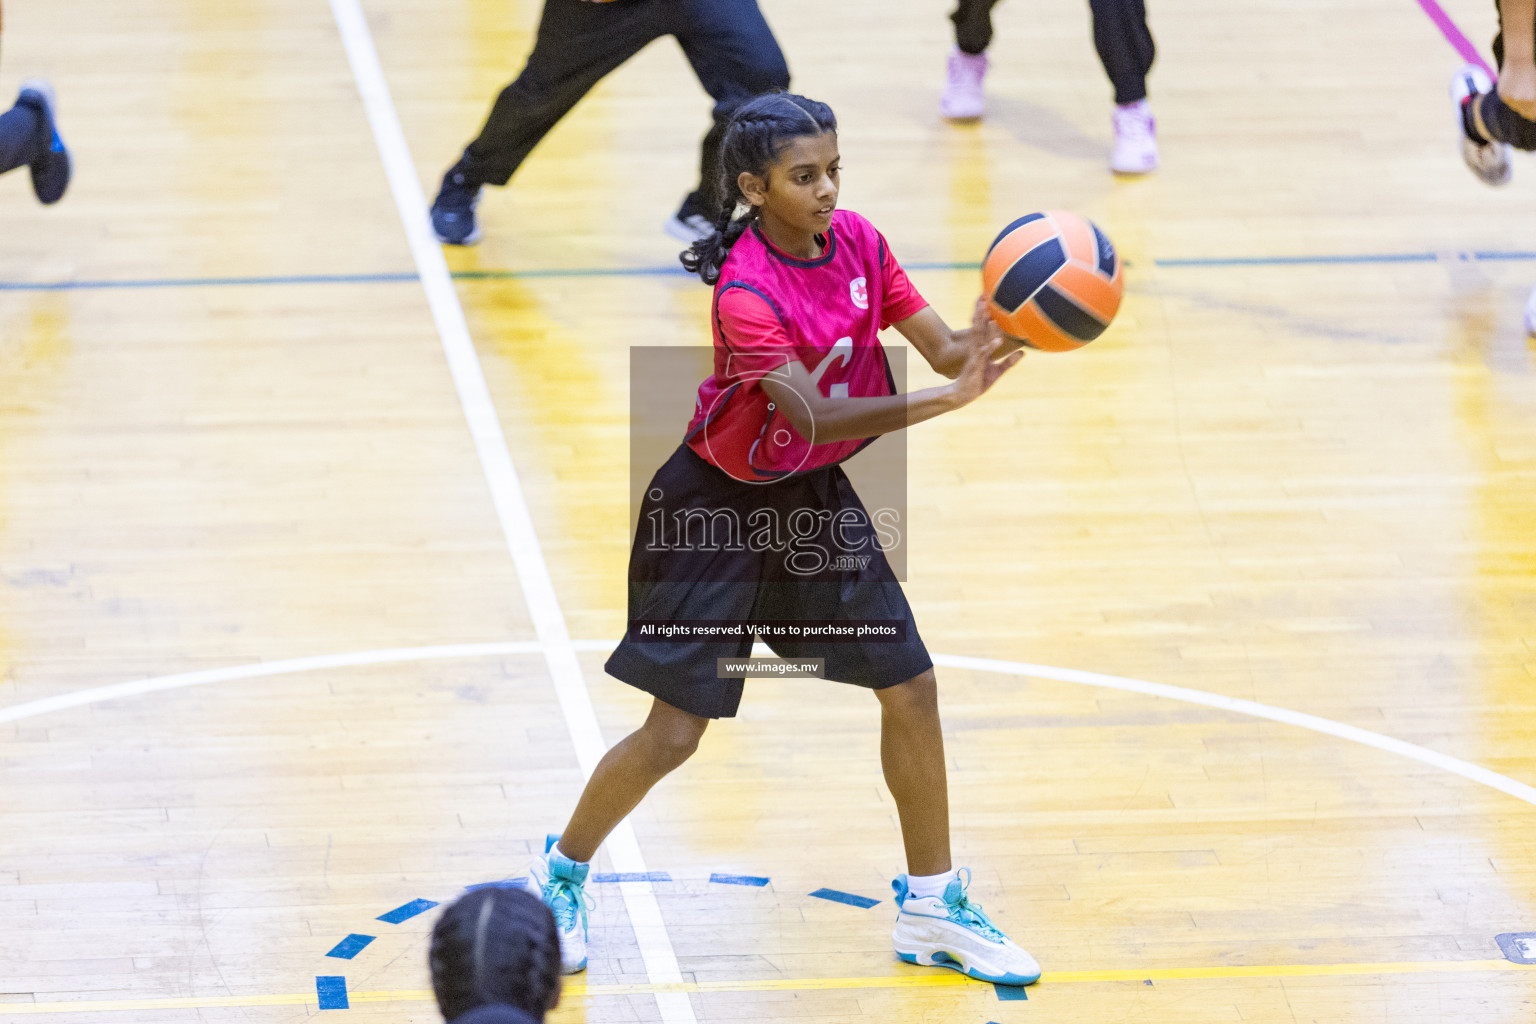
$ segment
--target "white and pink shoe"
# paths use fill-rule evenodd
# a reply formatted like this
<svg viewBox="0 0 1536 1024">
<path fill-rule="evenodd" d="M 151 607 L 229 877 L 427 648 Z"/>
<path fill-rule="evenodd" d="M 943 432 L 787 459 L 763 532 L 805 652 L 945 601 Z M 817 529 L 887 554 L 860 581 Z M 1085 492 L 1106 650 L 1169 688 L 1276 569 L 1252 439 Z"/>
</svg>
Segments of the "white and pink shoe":
<svg viewBox="0 0 1536 1024">
<path fill-rule="evenodd" d="M 1155 129 L 1155 121 L 1146 98 L 1134 103 L 1117 106 L 1113 116 L 1114 146 L 1110 159 L 1110 167 L 1114 173 L 1132 175 L 1147 174 L 1158 167 L 1158 150 Z"/>
<path fill-rule="evenodd" d="M 949 120 L 962 121 L 978 120 L 983 116 L 985 105 L 983 82 L 988 65 L 988 59 L 985 54 L 968 54 L 955 47 L 948 60 L 947 79 L 940 105 L 942 116 Z"/>
</svg>

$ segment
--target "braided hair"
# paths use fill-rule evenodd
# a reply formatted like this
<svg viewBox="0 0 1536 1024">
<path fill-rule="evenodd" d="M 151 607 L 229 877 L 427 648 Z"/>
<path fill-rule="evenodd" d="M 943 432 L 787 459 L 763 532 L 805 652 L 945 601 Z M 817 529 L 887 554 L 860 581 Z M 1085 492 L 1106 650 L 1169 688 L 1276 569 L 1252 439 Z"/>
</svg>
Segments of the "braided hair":
<svg viewBox="0 0 1536 1024">
<path fill-rule="evenodd" d="M 742 172 L 764 177 L 789 140 L 837 131 L 835 115 L 827 105 L 793 93 L 778 92 L 761 95 L 737 108 L 726 127 L 720 149 L 722 203 L 712 233 L 694 243 L 679 256 L 684 267 L 708 284 L 716 283 L 730 249 L 758 216 L 758 208 L 747 203 L 738 183 Z"/>
<path fill-rule="evenodd" d="M 446 908 L 434 926 L 428 954 L 435 997 L 446 1021 L 453 1022 L 470 1013 L 475 1021 L 497 1019 L 496 1006 L 515 1008 L 539 1021 L 558 999 L 561 969 L 558 933 L 552 913 L 537 897 L 521 889 L 491 887 L 472 891 Z"/>
</svg>

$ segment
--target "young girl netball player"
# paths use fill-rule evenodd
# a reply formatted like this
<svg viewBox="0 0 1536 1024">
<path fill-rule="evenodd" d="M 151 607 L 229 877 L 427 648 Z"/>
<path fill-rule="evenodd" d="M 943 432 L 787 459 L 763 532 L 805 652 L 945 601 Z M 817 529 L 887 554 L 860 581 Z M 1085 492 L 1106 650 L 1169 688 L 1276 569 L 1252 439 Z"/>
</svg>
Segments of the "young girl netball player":
<svg viewBox="0 0 1536 1024">
<path fill-rule="evenodd" d="M 825 104 L 779 92 L 742 105 L 727 125 L 721 148 L 726 203 L 713 232 L 682 256 L 686 267 L 714 286 L 715 373 L 703 382 L 685 442 L 651 480 L 643 505 L 630 565 L 629 630 L 605 667 L 611 674 L 655 696 L 648 719 L 600 760 L 563 834 L 551 836 L 530 880 L 556 915 L 565 971 L 580 971 L 586 964 L 586 895 L 582 889 L 597 847 L 655 784 L 691 756 L 710 719 L 735 715 L 744 679 L 717 677 L 717 659 L 748 655 L 752 640 L 652 640 L 645 625 L 684 621 L 889 622 L 899 626 L 897 642 L 859 643 L 765 638 L 780 656 L 823 658 L 826 679 L 872 688 L 882 707 L 882 767 L 899 812 L 909 873 L 896 878 L 895 950 L 908 963 L 948 966 L 993 983 L 1025 985 L 1039 977 L 1036 961 L 1004 935 L 967 895 L 969 874 L 951 864 L 945 764 L 934 671 L 906 601 L 862 505 L 838 463 L 878 436 L 959 408 L 978 398 L 1022 356 L 978 306 L 970 329 L 952 332 L 916 292 L 878 232 L 858 214 L 837 210 L 839 158 L 835 118 Z M 898 395 L 876 334 L 893 324 L 937 371 L 953 380 L 944 386 Z M 677 535 L 696 516 L 708 518 L 710 537 Z M 867 558 L 833 562 L 826 552 L 863 552 Z"/>
<path fill-rule="evenodd" d="M 555 923 L 548 908 L 526 892 L 514 889 L 485 888 L 471 892 L 446 908 L 434 927 L 428 953 L 434 994 L 447 1024 L 539 1024 L 558 1001 L 560 989 L 559 942 Z"/>
</svg>

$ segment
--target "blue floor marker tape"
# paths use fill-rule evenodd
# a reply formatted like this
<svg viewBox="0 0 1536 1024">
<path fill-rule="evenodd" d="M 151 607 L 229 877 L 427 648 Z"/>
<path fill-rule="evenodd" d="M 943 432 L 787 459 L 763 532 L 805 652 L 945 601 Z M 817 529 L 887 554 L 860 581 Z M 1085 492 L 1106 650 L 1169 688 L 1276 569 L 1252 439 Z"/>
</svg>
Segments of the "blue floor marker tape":
<svg viewBox="0 0 1536 1024">
<path fill-rule="evenodd" d="M 712 873 L 709 880 L 711 883 L 761 887 L 769 884 L 770 879 L 766 877 L 724 874 Z"/>
<path fill-rule="evenodd" d="M 397 924 L 416 916 L 433 907 L 438 906 L 436 902 L 424 899 L 417 899 L 392 910 L 375 919 L 393 924 Z"/>
<path fill-rule="evenodd" d="M 998 984 L 994 985 L 998 999 L 1004 1001 L 1019 1001 L 1028 999 L 1026 989 L 1021 986 L 1013 986 Z"/>
<path fill-rule="evenodd" d="M 356 933 L 352 933 L 342 940 L 325 955 L 331 957 L 345 959 L 352 959 L 368 945 L 374 941 L 375 937 Z"/>
<path fill-rule="evenodd" d="M 341 976 L 316 976 L 316 986 L 319 1009 L 349 1009 L 349 1004 L 345 978 Z"/>
<path fill-rule="evenodd" d="M 527 882 L 527 876 L 520 876 L 496 881 L 480 883 L 465 886 L 465 892 L 474 891 L 487 888 L 520 888 L 525 886 Z"/>
<path fill-rule="evenodd" d="M 1525 932 L 1523 933 L 1505 933 L 1496 936 L 1496 941 L 1506 959 L 1514 963 L 1524 965 L 1536 965 L 1536 932 Z"/>
<path fill-rule="evenodd" d="M 625 882 L 671 882 L 670 875 L 666 872 L 653 871 L 638 873 L 618 873 L 598 874 L 591 876 L 591 881 L 598 884 Z"/>
<path fill-rule="evenodd" d="M 823 888 L 812 892 L 808 895 L 818 898 L 866 909 L 878 905 L 882 900 L 865 897 L 828 888 Z"/>
</svg>

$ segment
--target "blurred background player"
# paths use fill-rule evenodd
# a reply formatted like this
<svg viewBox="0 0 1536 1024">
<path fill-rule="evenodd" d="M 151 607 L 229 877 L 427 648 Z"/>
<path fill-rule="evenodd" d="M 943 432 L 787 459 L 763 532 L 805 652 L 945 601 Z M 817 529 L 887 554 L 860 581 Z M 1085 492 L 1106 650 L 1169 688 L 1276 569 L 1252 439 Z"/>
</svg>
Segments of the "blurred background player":
<svg viewBox="0 0 1536 1024">
<path fill-rule="evenodd" d="M 1536 0 L 1496 0 L 1501 26 L 1492 46 L 1499 73 L 1497 88 L 1479 65 L 1468 62 L 1457 73 L 1451 84 L 1451 97 L 1457 102 L 1463 158 L 1476 177 L 1492 186 L 1507 184 L 1511 176 L 1510 147 L 1536 151 Z M 1523 314 L 1528 333 L 1536 334 L 1536 290 L 1532 291 Z"/>
<path fill-rule="evenodd" d="M 489 887 L 472 891 L 447 907 L 434 926 L 429 949 L 429 964 L 435 998 L 448 1024 L 539 1024 L 558 1003 L 561 985 L 558 937 L 553 913 L 536 897 L 519 889 Z"/>
<path fill-rule="evenodd" d="M 52 86 L 41 78 L 22 82 L 17 100 L 11 109 L 0 115 L 0 174 L 25 165 L 30 168 L 33 190 L 40 202 L 50 205 L 62 198 L 71 177 L 70 157 L 58 132 L 55 115 L 56 101 Z M 0 9 L 0 21 L 4 10 Z"/>
<path fill-rule="evenodd" d="M 1155 45 L 1146 20 L 1144 0 L 1089 0 L 1095 48 L 1114 89 L 1116 106 L 1113 116 L 1114 145 L 1110 160 L 1111 170 L 1123 174 L 1145 174 L 1155 169 L 1159 163 L 1154 121 L 1147 98 L 1146 77 L 1155 59 Z M 949 57 L 946 86 L 940 102 L 943 116 L 954 121 L 981 119 L 985 106 L 983 83 L 988 64 L 986 50 L 992 38 L 991 10 L 1000 0 L 960 0 L 951 18 L 955 26 L 956 45 Z"/>
<path fill-rule="evenodd" d="M 720 203 L 718 153 L 722 130 L 736 107 L 753 96 L 789 86 L 789 72 L 782 51 L 754 0 L 546 0 L 534 46 L 519 77 L 500 92 L 480 134 L 445 175 L 431 212 L 434 229 L 443 243 L 466 245 L 478 241 L 475 208 L 482 184 L 504 185 L 532 149 L 593 86 L 652 41 L 668 34 L 675 37 L 705 90 L 715 101 L 714 124 L 702 143 L 700 183 L 664 227 L 668 234 L 687 244 L 710 233 Z"/>
</svg>

